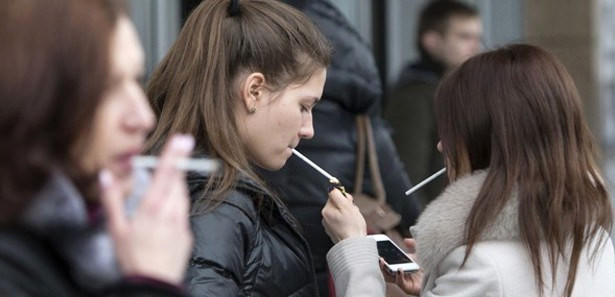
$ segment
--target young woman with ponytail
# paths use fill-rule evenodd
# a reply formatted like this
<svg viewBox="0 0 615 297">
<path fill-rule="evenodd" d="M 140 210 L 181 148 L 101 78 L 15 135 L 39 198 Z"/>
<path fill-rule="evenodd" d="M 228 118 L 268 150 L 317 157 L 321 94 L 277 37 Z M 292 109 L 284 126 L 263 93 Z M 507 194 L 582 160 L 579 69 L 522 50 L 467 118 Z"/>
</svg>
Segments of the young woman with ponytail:
<svg viewBox="0 0 615 297">
<path fill-rule="evenodd" d="M 159 120 L 148 142 L 148 150 L 156 153 L 169 136 L 175 133 L 194 134 L 197 154 L 220 159 L 223 165 L 222 170 L 214 176 L 188 175 L 193 205 L 191 223 L 196 241 L 188 273 L 188 288 L 193 296 L 317 296 L 313 266 L 308 245 L 297 222 L 280 199 L 270 191 L 258 174 L 259 170 L 278 170 L 284 165 L 301 139 L 313 137 L 311 109 L 322 95 L 330 53 L 328 42 L 304 14 L 276 0 L 231 1 L 227 0 L 208 0 L 201 3 L 189 17 L 177 40 L 151 78 L 147 92 Z"/>
</svg>

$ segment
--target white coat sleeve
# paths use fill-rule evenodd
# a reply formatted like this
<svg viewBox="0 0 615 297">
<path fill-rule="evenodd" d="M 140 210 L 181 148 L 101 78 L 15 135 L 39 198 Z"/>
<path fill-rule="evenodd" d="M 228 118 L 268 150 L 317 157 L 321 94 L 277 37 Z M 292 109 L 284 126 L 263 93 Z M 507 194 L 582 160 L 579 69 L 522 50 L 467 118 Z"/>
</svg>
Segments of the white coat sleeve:
<svg viewBox="0 0 615 297">
<path fill-rule="evenodd" d="M 364 296 L 375 297 L 385 295 L 385 283 L 378 262 L 379 258 L 377 250 L 376 241 L 371 238 L 365 237 L 357 237 L 344 240 L 336 244 L 327 254 L 327 261 L 334 281 L 336 296 L 341 297 L 360 297 Z"/>
</svg>

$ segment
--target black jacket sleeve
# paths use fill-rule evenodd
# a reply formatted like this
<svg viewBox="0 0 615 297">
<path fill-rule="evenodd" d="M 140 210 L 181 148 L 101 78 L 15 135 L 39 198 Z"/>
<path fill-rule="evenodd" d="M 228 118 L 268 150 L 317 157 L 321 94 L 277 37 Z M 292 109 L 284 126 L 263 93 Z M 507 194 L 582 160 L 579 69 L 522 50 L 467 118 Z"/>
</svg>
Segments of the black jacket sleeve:
<svg viewBox="0 0 615 297">
<path fill-rule="evenodd" d="M 104 294 L 101 296 L 108 297 L 185 297 L 189 296 L 182 289 L 162 283 L 150 282 L 139 282 L 127 280 L 123 280 L 112 287 Z"/>
<path fill-rule="evenodd" d="M 74 297 L 91 295 L 75 287 L 67 268 L 62 265 L 62 261 L 42 239 L 20 229 L 18 230 L 3 230 L 0 234 L 0 296 L 27 297 L 60 296 Z M 149 281 L 144 277 L 142 282 L 124 278 L 94 294 L 98 296 L 107 297 L 180 297 L 187 296 L 182 288 L 161 282 Z"/>
<path fill-rule="evenodd" d="M 123 281 L 110 287 L 103 293 L 96 296 L 107 297 L 187 297 L 188 295 L 181 289 L 170 286 L 158 285 L 150 283 Z M 53 290 L 29 289 L 14 282 L 14 279 L 10 280 L 5 279 L 0 281 L 0 296 L 23 297 L 27 297 L 60 296 L 54 294 L 59 293 Z M 41 285 L 33 279 L 30 279 L 30 289 L 35 284 Z M 74 293 L 77 295 L 69 295 L 72 296 L 76 296 L 80 294 Z"/>
</svg>

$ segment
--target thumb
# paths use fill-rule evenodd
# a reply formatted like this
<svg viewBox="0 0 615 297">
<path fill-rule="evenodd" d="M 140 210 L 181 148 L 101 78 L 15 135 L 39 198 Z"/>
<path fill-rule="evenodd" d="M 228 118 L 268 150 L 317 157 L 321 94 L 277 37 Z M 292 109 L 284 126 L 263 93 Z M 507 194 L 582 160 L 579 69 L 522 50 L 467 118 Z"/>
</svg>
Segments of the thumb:
<svg viewBox="0 0 615 297">
<path fill-rule="evenodd" d="M 125 230 L 128 223 L 125 215 L 123 201 L 124 203 L 122 188 L 115 180 L 111 172 L 104 168 L 99 175 L 99 179 L 101 187 L 101 201 L 107 217 L 107 227 L 114 238 Z"/>
</svg>

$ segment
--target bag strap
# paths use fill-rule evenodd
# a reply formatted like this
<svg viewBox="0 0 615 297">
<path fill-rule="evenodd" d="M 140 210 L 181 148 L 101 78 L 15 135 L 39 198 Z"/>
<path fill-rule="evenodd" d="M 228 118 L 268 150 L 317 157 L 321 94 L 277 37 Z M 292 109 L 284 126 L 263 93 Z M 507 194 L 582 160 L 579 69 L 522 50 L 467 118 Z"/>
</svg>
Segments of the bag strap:
<svg viewBox="0 0 615 297">
<path fill-rule="evenodd" d="M 376 200 L 381 204 L 384 204 L 386 199 L 386 193 L 383 184 L 381 174 L 379 168 L 378 159 L 372 125 L 369 116 L 365 115 L 357 115 L 355 119 L 357 130 L 357 152 L 355 170 L 355 180 L 353 193 L 361 193 L 365 168 L 366 149 L 367 147 L 367 160 L 369 163 L 369 168 L 372 185 Z"/>
<path fill-rule="evenodd" d="M 374 135 L 372 126 L 370 118 L 366 115 L 363 116 L 367 139 L 367 143 L 368 159 L 370 170 L 370 175 L 375 196 L 380 204 L 384 204 L 386 199 L 386 193 L 383 184 L 380 170 L 379 169 L 378 157 L 376 149 Z"/>
<path fill-rule="evenodd" d="M 355 117 L 356 128 L 357 134 L 356 151 L 355 166 L 355 171 L 354 188 L 352 193 L 361 193 L 362 189 L 365 167 L 365 152 L 366 132 L 364 126 L 364 119 L 363 121 L 360 114 Z"/>
</svg>

